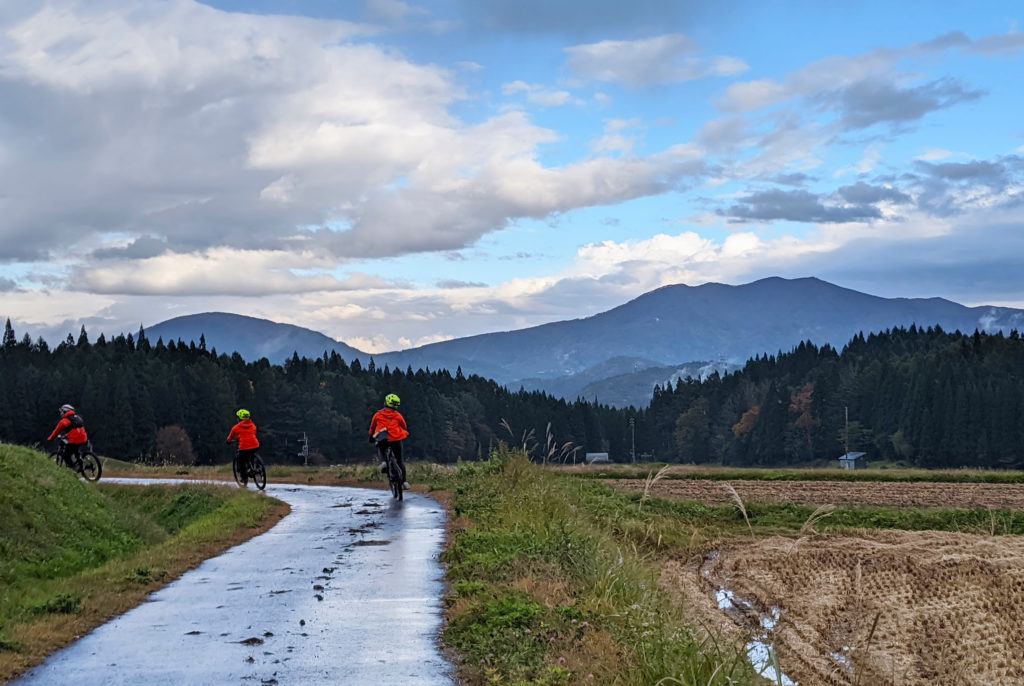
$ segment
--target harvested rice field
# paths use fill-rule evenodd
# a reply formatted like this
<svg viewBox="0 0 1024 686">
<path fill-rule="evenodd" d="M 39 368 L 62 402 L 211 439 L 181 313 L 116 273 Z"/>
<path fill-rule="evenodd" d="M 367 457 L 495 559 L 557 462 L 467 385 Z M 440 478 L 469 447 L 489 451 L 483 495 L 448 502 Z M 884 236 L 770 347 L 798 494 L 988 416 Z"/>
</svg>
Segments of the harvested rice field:
<svg viewBox="0 0 1024 686">
<path fill-rule="evenodd" d="M 1024 684 L 1024 538 L 937 532 L 909 532 L 889 530 L 846 535 L 818 534 L 797 538 L 732 539 L 705 555 L 665 563 L 661 583 L 684 596 L 704 625 L 733 638 L 773 645 L 785 683 L 841 685 Z"/>
<path fill-rule="evenodd" d="M 732 480 L 727 482 L 706 480 L 660 480 L 651 487 L 650 495 L 656 497 L 699 501 L 711 505 L 727 505 L 733 503 L 733 497 L 723 484 L 730 484 L 745 502 L 790 503 L 807 505 L 868 506 L 930 508 L 938 507 L 972 509 L 977 508 L 1012 509 L 1024 509 L 1024 484 L 957 483 L 953 482 L 873 482 Z M 607 480 L 613 487 L 643 492 L 645 483 L 640 479 Z"/>
</svg>

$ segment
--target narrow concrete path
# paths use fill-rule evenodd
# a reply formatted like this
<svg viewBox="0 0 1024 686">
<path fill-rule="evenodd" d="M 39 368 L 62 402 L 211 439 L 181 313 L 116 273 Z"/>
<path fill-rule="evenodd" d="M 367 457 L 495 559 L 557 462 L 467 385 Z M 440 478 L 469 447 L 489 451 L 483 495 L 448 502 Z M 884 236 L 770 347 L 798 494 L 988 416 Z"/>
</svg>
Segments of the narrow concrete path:
<svg viewBox="0 0 1024 686">
<path fill-rule="evenodd" d="M 153 595 L 145 603 L 102 626 L 28 673 L 18 684 L 41 684 L 177 686 L 181 684 L 310 685 L 453 684 L 454 669 L 441 655 L 436 639 L 441 625 L 442 570 L 437 560 L 443 542 L 444 510 L 433 500 L 411 492 L 401 504 L 382 491 L 337 487 L 268 485 L 267 493 L 290 504 L 293 512 L 269 531 L 210 560 Z"/>
</svg>

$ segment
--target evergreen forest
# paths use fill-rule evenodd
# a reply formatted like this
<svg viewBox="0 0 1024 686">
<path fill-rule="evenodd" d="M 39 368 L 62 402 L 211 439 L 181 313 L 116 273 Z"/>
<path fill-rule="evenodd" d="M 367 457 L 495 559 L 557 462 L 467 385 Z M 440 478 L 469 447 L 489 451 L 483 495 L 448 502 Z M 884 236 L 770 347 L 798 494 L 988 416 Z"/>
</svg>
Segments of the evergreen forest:
<svg viewBox="0 0 1024 686">
<path fill-rule="evenodd" d="M 740 372 L 699 382 L 685 379 L 673 387 L 656 388 L 645 422 L 656 435 L 671 439 L 660 443 L 661 450 L 672 450 L 676 460 L 737 465 L 831 464 L 847 450 L 867 453 L 868 460 L 885 460 L 923 468 L 983 467 L 1024 469 L 1024 344 L 1017 331 L 1001 334 L 946 332 L 938 327 L 925 329 L 912 326 L 869 335 L 858 334 L 841 351 L 804 341 L 788 353 L 751 359 Z"/>
<path fill-rule="evenodd" d="M 259 429 L 262 457 L 270 464 L 302 464 L 300 438 L 307 436 L 311 464 L 367 461 L 375 453 L 366 433 L 369 421 L 387 393 L 398 393 L 411 434 L 405 445 L 407 457 L 445 463 L 485 456 L 498 441 L 526 446 L 537 461 L 578 463 L 586 452 L 608 452 L 615 462 L 629 462 L 635 445 L 636 459 L 741 466 L 830 465 L 846 450 L 867 452 L 868 458 L 927 468 L 953 467 L 1024 468 L 1024 344 L 1017 332 L 965 334 L 915 326 L 855 337 L 841 350 L 804 341 L 789 352 L 754 357 L 737 373 L 655 387 L 649 408 L 623 410 L 581 400 L 565 401 L 540 392 L 514 391 L 479 376 L 441 370 L 403 370 L 345 361 L 334 353 L 314 359 L 293 357 L 281 365 L 217 353 L 201 341 L 149 341 L 144 332 L 91 341 L 85 329 L 52 348 L 43 339 L 18 338 L 8 320 L 0 347 L 0 441 L 30 445 L 42 442 L 58 422 L 57 407 L 68 402 L 80 410 L 98 454 L 127 460 L 208 464 L 228 462 L 233 452 L 224 442 L 239 407 L 249 408 Z"/>
<path fill-rule="evenodd" d="M 281 366 L 264 359 L 253 362 L 207 350 L 204 336 L 197 342 L 149 342 L 144 330 L 108 340 L 102 335 L 92 343 L 84 327 L 77 339 L 71 336 L 51 350 L 44 340 L 18 339 L 8 319 L 0 351 L 0 441 L 30 445 L 45 440 L 59 420 L 58 408 L 65 402 L 77 407 L 98 455 L 132 461 L 212 464 L 230 461 L 234 449 L 224 443 L 239 408 L 249 409 L 257 426 L 261 457 L 269 464 L 303 464 L 301 439 L 306 435 L 311 464 L 367 461 L 376 454 L 367 434 L 370 421 L 388 393 L 398 393 L 411 436 L 405 442 L 405 457 L 444 463 L 485 457 L 498 441 L 527 446 L 539 460 L 582 461 L 587 450 L 629 455 L 627 412 L 581 401 L 570 403 L 538 392 L 510 391 L 482 377 L 443 370 L 402 370 L 344 361 L 336 353 L 312 360 L 295 355 Z"/>
</svg>

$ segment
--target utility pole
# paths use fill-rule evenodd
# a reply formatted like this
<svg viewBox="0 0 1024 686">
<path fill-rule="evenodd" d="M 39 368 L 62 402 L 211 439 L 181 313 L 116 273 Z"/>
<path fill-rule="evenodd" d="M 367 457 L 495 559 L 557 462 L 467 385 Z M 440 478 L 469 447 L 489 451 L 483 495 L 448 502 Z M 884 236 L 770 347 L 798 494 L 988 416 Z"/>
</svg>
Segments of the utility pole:
<svg viewBox="0 0 1024 686">
<path fill-rule="evenodd" d="M 848 443 L 849 437 L 849 427 L 848 410 L 848 406 L 844 406 L 845 414 L 845 419 L 844 442 L 844 455 L 848 456 L 850 451 Z"/>
<path fill-rule="evenodd" d="M 308 456 L 309 452 L 308 443 L 306 432 L 303 432 L 302 438 L 297 441 L 303 445 L 298 455 L 304 458 L 304 466 L 308 467 Z"/>
<path fill-rule="evenodd" d="M 628 421 L 631 431 L 631 462 L 635 463 L 636 459 L 635 446 L 635 417 L 630 417 Z"/>
</svg>

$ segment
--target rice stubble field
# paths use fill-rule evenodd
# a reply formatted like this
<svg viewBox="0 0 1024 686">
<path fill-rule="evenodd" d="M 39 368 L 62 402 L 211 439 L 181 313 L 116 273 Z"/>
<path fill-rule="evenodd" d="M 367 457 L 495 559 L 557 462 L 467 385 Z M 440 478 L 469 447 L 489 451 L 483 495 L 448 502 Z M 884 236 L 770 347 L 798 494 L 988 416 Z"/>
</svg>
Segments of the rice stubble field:
<svg viewBox="0 0 1024 686">
<path fill-rule="evenodd" d="M 907 531 L 886 529 L 819 532 L 810 527 L 798 534 L 723 538 L 699 555 L 665 562 L 660 583 L 683 596 L 702 623 L 721 635 L 749 640 L 761 637 L 774 646 L 777 664 L 788 678 L 804 686 L 819 684 L 1024 684 L 1024 537 L 953 531 Z M 1015 484 L 951 483 L 898 483 L 730 481 L 743 501 L 819 505 L 1022 509 L 1024 488 Z M 713 505 L 735 503 L 733 494 L 718 481 L 680 480 L 657 482 L 650 487 L 651 495 L 663 498 L 697 500 Z M 642 480 L 615 481 L 618 488 L 643 491 Z M 722 598 L 735 598 L 724 612 Z"/>
</svg>

